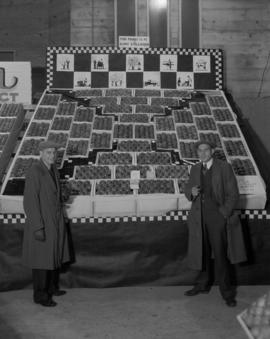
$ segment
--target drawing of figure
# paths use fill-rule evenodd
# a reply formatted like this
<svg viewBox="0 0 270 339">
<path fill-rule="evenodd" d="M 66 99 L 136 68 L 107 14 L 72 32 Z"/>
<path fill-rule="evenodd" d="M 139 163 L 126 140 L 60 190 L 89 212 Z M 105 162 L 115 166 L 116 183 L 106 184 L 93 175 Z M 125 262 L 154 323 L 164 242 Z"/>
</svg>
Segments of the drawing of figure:
<svg viewBox="0 0 270 339">
<path fill-rule="evenodd" d="M 95 59 L 93 62 L 94 69 L 97 69 L 97 61 Z"/>
<path fill-rule="evenodd" d="M 192 87 L 192 80 L 190 75 L 187 75 L 186 79 L 185 80 L 182 84 L 183 87 Z"/>
<path fill-rule="evenodd" d="M 102 57 L 101 59 L 97 61 L 97 69 L 104 69 L 104 63 Z"/>
<path fill-rule="evenodd" d="M 207 62 L 204 60 L 198 60 L 200 61 L 196 62 L 196 66 L 197 70 L 201 71 L 205 71 L 206 69 Z"/>
</svg>

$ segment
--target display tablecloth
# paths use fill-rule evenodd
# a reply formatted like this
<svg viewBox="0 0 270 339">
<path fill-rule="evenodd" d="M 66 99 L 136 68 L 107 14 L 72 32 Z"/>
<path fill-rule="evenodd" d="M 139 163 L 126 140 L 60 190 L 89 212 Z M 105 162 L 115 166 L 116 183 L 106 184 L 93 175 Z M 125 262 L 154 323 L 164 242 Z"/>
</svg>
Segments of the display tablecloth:
<svg viewBox="0 0 270 339">
<path fill-rule="evenodd" d="M 69 226 L 74 252 L 74 262 L 66 267 L 61 277 L 62 285 L 66 287 L 107 287 L 137 285 L 191 285 L 197 273 L 186 267 L 187 240 L 188 232 L 186 220 L 188 215 L 186 211 L 178 211 L 162 217 L 106 218 L 72 219 Z M 242 215 L 242 221 L 249 257 L 248 262 L 235 266 L 235 274 L 236 282 L 241 285 L 252 284 L 270 284 L 270 268 L 269 264 L 270 250 L 270 227 L 269 223 L 270 215 L 265 211 L 245 211 Z M 31 286 L 31 270 L 22 266 L 21 257 L 23 230 L 25 223 L 24 215 L 0 215 L 0 290 L 18 289 Z"/>
</svg>

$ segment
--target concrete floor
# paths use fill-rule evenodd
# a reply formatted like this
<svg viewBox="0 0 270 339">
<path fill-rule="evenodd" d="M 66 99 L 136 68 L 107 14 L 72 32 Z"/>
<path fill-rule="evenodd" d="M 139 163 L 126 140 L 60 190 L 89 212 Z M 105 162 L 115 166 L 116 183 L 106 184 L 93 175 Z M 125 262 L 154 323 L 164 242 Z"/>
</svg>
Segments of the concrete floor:
<svg viewBox="0 0 270 339">
<path fill-rule="evenodd" d="M 131 287 L 104 289 L 70 289 L 65 296 L 54 298 L 59 304 L 54 308 L 46 308 L 32 303 L 32 290 L 23 290 L 0 293 L 0 339 L 7 339 L 41 339 L 45 338 L 70 339 L 90 338 L 95 339 L 247 339 L 246 335 L 237 320 L 236 315 L 269 290 L 269 286 L 243 286 L 238 288 L 238 304 L 236 308 L 230 308 L 225 305 L 219 294 L 218 288 L 214 287 L 208 295 L 199 295 L 195 297 L 186 297 L 182 294 L 188 288 L 182 287 Z"/>
</svg>

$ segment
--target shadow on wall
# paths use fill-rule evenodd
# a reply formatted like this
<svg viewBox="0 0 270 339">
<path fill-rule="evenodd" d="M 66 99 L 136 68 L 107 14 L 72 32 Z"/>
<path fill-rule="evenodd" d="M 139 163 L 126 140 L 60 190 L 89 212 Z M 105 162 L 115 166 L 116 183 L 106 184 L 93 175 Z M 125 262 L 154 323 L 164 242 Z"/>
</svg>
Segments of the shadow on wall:
<svg viewBox="0 0 270 339">
<path fill-rule="evenodd" d="M 32 100 L 33 104 L 36 104 L 38 101 L 41 95 L 45 89 L 46 87 L 46 68 L 38 67 L 33 67 L 32 70 Z"/>
<path fill-rule="evenodd" d="M 270 98 L 241 98 L 234 100 L 230 94 L 226 93 L 229 102 L 233 110 L 237 116 L 238 123 L 245 138 L 249 148 L 257 165 L 262 177 L 266 184 L 267 202 L 266 209 L 270 208 L 269 202 L 270 194 L 270 135 L 269 131 L 270 123 Z"/>
</svg>

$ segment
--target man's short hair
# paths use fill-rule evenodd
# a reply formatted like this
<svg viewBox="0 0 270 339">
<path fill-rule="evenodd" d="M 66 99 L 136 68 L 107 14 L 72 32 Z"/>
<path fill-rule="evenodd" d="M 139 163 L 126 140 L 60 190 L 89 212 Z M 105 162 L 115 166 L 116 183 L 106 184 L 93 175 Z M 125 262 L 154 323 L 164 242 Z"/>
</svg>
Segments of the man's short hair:
<svg viewBox="0 0 270 339">
<path fill-rule="evenodd" d="M 49 148 L 55 148 L 56 150 L 60 147 L 59 144 L 58 144 L 54 142 L 49 140 L 46 140 L 39 143 L 39 151 L 42 151 Z"/>
<path fill-rule="evenodd" d="M 210 141 L 204 140 L 200 140 L 196 142 L 195 145 L 196 151 L 200 145 L 208 145 L 211 149 L 215 149 L 216 147 L 215 143 L 214 143 Z"/>
</svg>

